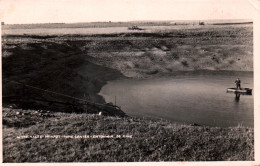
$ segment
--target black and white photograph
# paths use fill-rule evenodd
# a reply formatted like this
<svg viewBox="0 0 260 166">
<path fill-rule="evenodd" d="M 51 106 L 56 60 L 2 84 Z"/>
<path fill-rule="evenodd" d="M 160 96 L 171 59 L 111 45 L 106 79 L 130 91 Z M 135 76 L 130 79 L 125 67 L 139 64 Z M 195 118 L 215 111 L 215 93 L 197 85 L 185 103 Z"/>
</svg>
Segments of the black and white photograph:
<svg viewBox="0 0 260 166">
<path fill-rule="evenodd" d="M 1 106 L 2 124 L 2 163 L 56 163 L 155 162 L 174 162 L 223 161 L 256 161 L 255 131 L 256 125 L 255 117 L 256 101 L 255 69 L 256 65 L 254 45 L 255 39 L 255 13 L 260 7 L 258 1 L 250 0 L 0 0 L 1 39 L 1 70 L 2 102 Z"/>
</svg>

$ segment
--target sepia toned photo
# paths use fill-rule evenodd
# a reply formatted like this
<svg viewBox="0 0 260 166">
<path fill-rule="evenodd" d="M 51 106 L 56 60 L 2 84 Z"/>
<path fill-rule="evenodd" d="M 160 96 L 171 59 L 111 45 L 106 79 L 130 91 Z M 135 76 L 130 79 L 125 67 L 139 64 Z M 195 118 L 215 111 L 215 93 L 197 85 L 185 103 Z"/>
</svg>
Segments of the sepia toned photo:
<svg viewBox="0 0 260 166">
<path fill-rule="evenodd" d="M 1 34 L 2 92 L 2 163 L 10 163 L 105 162 L 160 162 L 199 161 L 255 161 L 254 104 L 255 100 L 254 73 L 254 4 L 246 0 L 228 0 L 224 1 L 210 0 L 130 0 L 76 0 L 15 0 L 11 1 L 1 0 L 0 5 Z"/>
</svg>

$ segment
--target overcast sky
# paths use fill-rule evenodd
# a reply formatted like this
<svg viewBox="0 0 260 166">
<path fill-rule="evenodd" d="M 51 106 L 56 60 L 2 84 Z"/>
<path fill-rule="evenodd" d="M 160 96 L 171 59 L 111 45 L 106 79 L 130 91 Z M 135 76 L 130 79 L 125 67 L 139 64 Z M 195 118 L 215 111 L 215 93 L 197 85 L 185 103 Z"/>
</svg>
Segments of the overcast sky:
<svg viewBox="0 0 260 166">
<path fill-rule="evenodd" d="M 121 21 L 144 20 L 192 20 L 221 19 L 253 19 L 253 12 L 255 9 L 252 4 L 253 0 L 0 0 L 0 20 L 9 24 L 20 23 L 60 23 L 64 22 L 66 23 L 81 22 L 104 21 Z"/>
</svg>

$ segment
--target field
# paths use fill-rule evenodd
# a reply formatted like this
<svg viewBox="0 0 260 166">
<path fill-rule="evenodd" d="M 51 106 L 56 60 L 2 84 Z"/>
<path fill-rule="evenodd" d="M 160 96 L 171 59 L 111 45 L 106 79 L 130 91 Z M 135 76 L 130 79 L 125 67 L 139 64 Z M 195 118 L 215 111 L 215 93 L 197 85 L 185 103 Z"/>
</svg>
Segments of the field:
<svg viewBox="0 0 260 166">
<path fill-rule="evenodd" d="M 110 80 L 132 78 L 162 77 L 168 75 L 182 74 L 191 71 L 196 72 L 205 71 L 209 72 L 244 71 L 253 72 L 253 31 L 252 24 L 247 25 L 209 25 L 201 27 L 185 28 L 156 28 L 152 30 L 138 31 L 130 31 L 126 29 L 117 33 L 109 32 L 100 34 L 95 31 L 91 33 L 70 34 L 68 30 L 57 34 L 55 29 L 38 29 L 30 30 L 26 29 L 26 34 L 20 30 L 4 29 L 2 46 L 3 88 L 3 128 L 4 162 L 38 162 L 85 161 L 159 161 L 208 160 L 253 160 L 253 133 L 253 129 L 240 126 L 232 128 L 219 128 L 203 126 L 195 126 L 179 125 L 163 121 L 152 121 L 148 119 L 129 117 L 120 110 L 113 107 L 108 107 L 103 98 L 98 95 L 101 88 Z M 117 139 L 112 138 L 104 139 L 74 139 L 70 140 L 66 138 L 54 139 L 18 139 L 17 136 L 24 135 L 42 135 L 40 134 L 65 135 L 126 135 L 132 135 L 133 138 Z M 78 98 L 88 101 L 83 104 Z M 48 151 L 54 152 L 52 156 Z M 45 110 L 40 113 L 39 110 Z M 97 115 L 101 112 L 101 116 Z"/>
<path fill-rule="evenodd" d="M 4 126 L 3 131 L 3 161 L 6 162 L 124 162 L 155 161 L 224 161 L 253 160 L 254 153 L 253 148 L 254 143 L 253 138 L 253 129 L 239 126 L 231 128 L 223 128 L 200 126 L 178 125 L 161 120 L 159 121 L 129 117 L 121 118 L 91 114 L 79 114 L 57 113 L 48 112 L 44 111 L 24 110 L 5 108 L 3 111 L 3 120 Z"/>
</svg>

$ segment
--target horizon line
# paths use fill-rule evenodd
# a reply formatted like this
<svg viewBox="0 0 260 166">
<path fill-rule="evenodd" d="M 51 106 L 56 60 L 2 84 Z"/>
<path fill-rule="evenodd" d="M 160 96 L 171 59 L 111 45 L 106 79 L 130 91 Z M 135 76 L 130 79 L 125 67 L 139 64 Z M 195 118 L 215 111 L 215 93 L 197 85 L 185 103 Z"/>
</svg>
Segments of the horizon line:
<svg viewBox="0 0 260 166">
<path fill-rule="evenodd" d="M 253 22 L 253 19 L 251 18 L 243 18 L 239 19 L 239 18 L 237 19 L 188 19 L 180 20 L 182 19 L 174 20 L 137 20 L 121 21 L 109 21 L 111 20 L 105 21 L 94 21 L 78 22 L 43 22 L 27 23 L 7 23 L 4 21 L 0 22 L 3 23 L 5 24 L 3 25 L 18 25 L 35 24 L 72 24 L 89 23 L 119 23 L 136 22 L 163 22 L 180 21 L 208 21 L 221 20 L 225 21 L 226 20 L 249 20 L 246 22 Z"/>
</svg>

